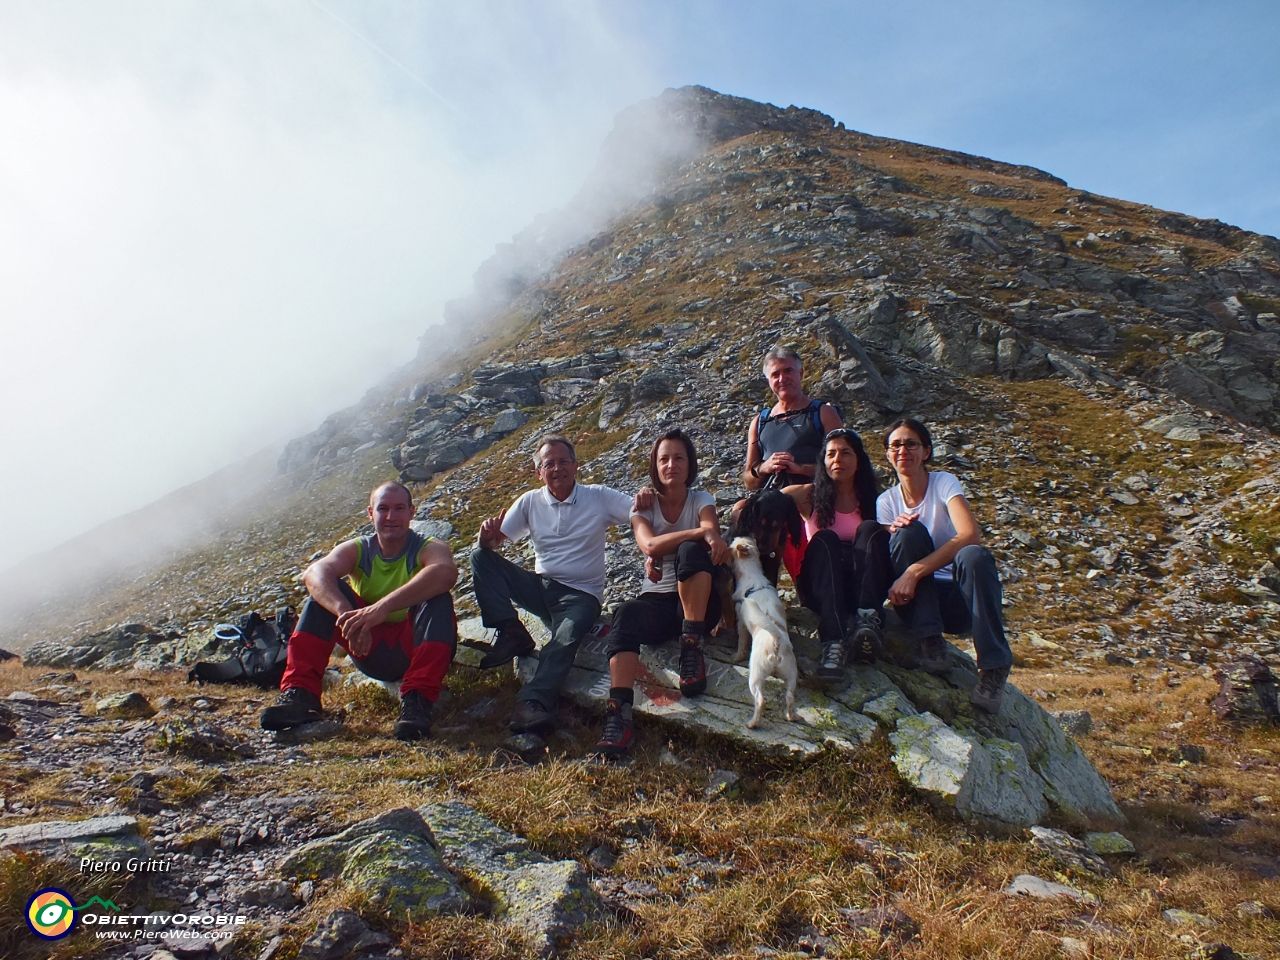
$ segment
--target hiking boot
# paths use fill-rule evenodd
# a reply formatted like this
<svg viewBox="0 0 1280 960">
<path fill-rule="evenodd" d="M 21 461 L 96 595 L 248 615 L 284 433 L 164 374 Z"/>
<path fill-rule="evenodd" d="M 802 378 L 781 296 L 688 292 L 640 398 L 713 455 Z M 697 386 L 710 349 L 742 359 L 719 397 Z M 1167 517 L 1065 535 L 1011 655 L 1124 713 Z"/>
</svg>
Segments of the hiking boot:
<svg viewBox="0 0 1280 960">
<path fill-rule="evenodd" d="M 423 739 L 429 736 L 433 718 L 434 704 L 418 691 L 408 691 L 401 698 L 400 716 L 393 730 L 393 735 L 397 740 L 412 741 Z"/>
<path fill-rule="evenodd" d="M 481 669 L 488 669 L 500 666 L 509 662 L 515 657 L 528 656 L 536 650 L 536 644 L 523 623 L 517 618 L 512 618 L 499 625 L 498 631 L 490 651 L 481 658 L 479 665 Z"/>
<path fill-rule="evenodd" d="M 943 675 L 949 672 L 951 667 L 950 657 L 946 642 L 941 634 L 935 634 L 919 640 L 919 650 L 916 657 L 917 663 L 917 668 L 934 675 Z"/>
<path fill-rule="evenodd" d="M 823 649 L 821 661 L 815 672 L 816 677 L 827 680 L 838 680 L 844 677 L 848 653 L 845 640 L 841 639 L 827 644 Z"/>
<path fill-rule="evenodd" d="M 691 696 L 703 693 L 707 687 L 706 667 L 701 645 L 701 636 L 686 634 L 681 637 L 680 656 L 680 672 L 679 687 L 682 695 Z"/>
<path fill-rule="evenodd" d="M 554 720 L 551 714 L 539 701 L 519 701 L 509 723 L 510 729 L 515 733 L 532 733 L 545 734 L 550 732 L 554 725 Z"/>
<path fill-rule="evenodd" d="M 992 669 L 979 671 L 980 678 L 970 697 L 970 703 L 990 714 L 997 714 L 1004 699 L 1006 682 L 1011 671 L 1008 666 Z"/>
<path fill-rule="evenodd" d="M 283 691 L 274 705 L 263 710 L 260 719 L 260 728 L 270 731 L 278 731 L 296 727 L 322 719 L 323 715 L 320 698 L 306 690 L 294 686 Z"/>
<path fill-rule="evenodd" d="M 875 662 L 881 654 L 883 643 L 882 623 L 879 611 L 874 609 L 860 608 L 856 613 L 855 624 L 851 642 L 851 657 L 853 662 L 859 664 L 870 664 Z"/>
<path fill-rule="evenodd" d="M 620 703 L 614 699 L 608 699 L 602 734 L 595 748 L 597 754 L 607 757 L 619 757 L 625 754 L 630 748 L 634 739 L 633 705 Z"/>
</svg>

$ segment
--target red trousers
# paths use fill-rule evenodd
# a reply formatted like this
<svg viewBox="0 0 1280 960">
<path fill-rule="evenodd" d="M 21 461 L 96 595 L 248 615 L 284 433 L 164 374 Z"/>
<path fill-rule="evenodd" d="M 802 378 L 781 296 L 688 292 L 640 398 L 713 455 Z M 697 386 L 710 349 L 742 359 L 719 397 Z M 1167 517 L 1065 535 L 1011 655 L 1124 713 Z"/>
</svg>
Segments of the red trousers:
<svg viewBox="0 0 1280 960">
<path fill-rule="evenodd" d="M 373 645 L 364 658 L 351 657 L 358 669 L 374 679 L 401 682 L 401 695 L 415 690 L 433 702 L 439 697 L 443 679 L 452 661 L 457 643 L 457 630 L 451 595 L 445 592 L 412 609 L 404 622 L 379 624 L 372 629 Z M 280 686 L 282 690 L 299 687 L 320 697 L 324 673 L 335 644 L 340 645 L 350 653 L 347 640 L 336 628 L 336 616 L 312 599 L 308 599 L 287 648 L 287 664 Z M 343 593 L 355 607 L 367 606 L 344 581 Z"/>
</svg>

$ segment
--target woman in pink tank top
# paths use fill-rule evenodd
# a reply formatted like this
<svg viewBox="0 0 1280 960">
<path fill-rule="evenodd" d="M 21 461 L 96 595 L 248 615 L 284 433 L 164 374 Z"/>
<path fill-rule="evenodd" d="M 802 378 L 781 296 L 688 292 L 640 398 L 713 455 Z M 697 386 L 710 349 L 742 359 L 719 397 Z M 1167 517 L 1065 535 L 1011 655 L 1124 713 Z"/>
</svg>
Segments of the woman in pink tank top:
<svg viewBox="0 0 1280 960">
<path fill-rule="evenodd" d="M 826 435 L 812 484 L 794 485 L 784 489 L 795 501 L 804 519 L 808 539 L 797 582 L 801 602 L 819 615 L 819 638 L 824 646 L 818 677 L 835 682 L 844 677 L 846 662 L 871 663 L 878 657 L 882 643 L 881 609 L 893 580 L 888 531 L 874 520 L 878 487 L 874 471 L 858 433 L 842 427 Z"/>
</svg>

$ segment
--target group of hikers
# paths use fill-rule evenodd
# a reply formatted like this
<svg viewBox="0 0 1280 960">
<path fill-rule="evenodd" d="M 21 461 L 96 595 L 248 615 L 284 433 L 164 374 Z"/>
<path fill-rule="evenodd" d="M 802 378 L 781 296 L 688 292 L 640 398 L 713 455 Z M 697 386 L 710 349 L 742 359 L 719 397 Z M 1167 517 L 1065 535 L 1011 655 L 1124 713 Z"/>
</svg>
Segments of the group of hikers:
<svg viewBox="0 0 1280 960">
<path fill-rule="evenodd" d="M 801 357 L 792 349 L 775 346 L 764 355 L 763 371 L 777 402 L 751 419 L 742 483 L 758 498 L 774 490 L 792 499 L 804 524 L 801 536 L 787 541 L 782 558 L 797 585 L 800 601 L 818 615 L 822 655 L 817 677 L 838 683 L 850 663 L 872 663 L 881 655 L 886 619 L 910 643 L 916 668 L 940 674 L 952 669 L 944 634 L 972 632 L 980 678 L 970 700 L 979 709 L 998 713 L 1012 661 L 1001 618 L 1002 597 L 997 568 L 956 476 L 927 469 L 934 453 L 928 428 L 914 418 L 897 419 L 883 433 L 883 447 L 899 482 L 882 493 L 860 435 L 845 427 L 836 408 L 804 394 Z M 534 653 L 538 646 L 518 616 L 517 606 L 543 620 L 551 630 L 532 677 L 521 687 L 509 726 L 515 732 L 548 733 L 554 725 L 558 697 L 581 642 L 600 616 L 606 579 L 605 546 L 608 528 L 629 524 L 645 565 L 639 595 L 618 604 L 609 633 L 610 690 L 598 754 L 624 755 L 634 741 L 634 688 L 643 644 L 679 643 L 679 689 L 684 696 L 698 696 L 707 686 L 704 646 L 723 613 L 713 577 L 729 555 L 712 495 L 695 487 L 699 472 L 696 446 L 681 429 L 670 429 L 655 439 L 650 452 L 648 485 L 632 496 L 603 485 L 577 483 L 578 462 L 572 442 L 564 436 L 546 436 L 535 451 L 534 465 L 543 486 L 524 493 L 506 510 L 482 522 L 471 558 L 475 599 L 484 625 L 497 633 L 480 666 L 489 670 Z M 322 681 L 334 644 L 342 645 L 362 673 L 379 680 L 400 682 L 401 711 L 393 736 L 413 741 L 430 735 L 434 707 L 458 642 L 451 592 L 459 573 L 448 544 L 412 531 L 412 493 L 401 483 L 387 482 L 374 489 L 368 509 L 375 535 L 344 541 L 305 572 L 309 597 L 289 642 L 280 698 L 261 715 L 262 728 L 279 731 L 321 719 Z M 500 554 L 502 543 L 528 537 L 536 559 L 532 572 Z M 735 524 L 752 511 L 745 499 L 733 507 Z"/>
</svg>

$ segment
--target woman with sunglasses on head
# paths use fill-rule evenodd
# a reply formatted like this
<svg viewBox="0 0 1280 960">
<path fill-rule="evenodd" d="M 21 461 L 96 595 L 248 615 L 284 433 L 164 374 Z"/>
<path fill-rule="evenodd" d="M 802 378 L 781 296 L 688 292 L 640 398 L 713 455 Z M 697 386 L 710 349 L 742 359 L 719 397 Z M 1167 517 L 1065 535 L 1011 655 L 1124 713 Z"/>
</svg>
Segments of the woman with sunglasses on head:
<svg viewBox="0 0 1280 960">
<path fill-rule="evenodd" d="M 1002 592 L 994 556 L 980 544 L 981 532 L 957 478 L 950 473 L 926 469 L 932 457 L 932 441 L 926 426 L 913 418 L 896 420 L 883 434 L 888 459 L 900 482 L 877 498 L 877 519 L 890 530 L 890 544 L 895 580 L 889 590 L 889 598 L 912 639 L 919 643 L 919 666 L 931 673 L 944 674 L 950 671 L 950 657 L 942 634 L 972 631 L 980 677 L 969 701 L 993 715 L 999 711 L 1013 658 L 1002 627 Z"/>
<path fill-rule="evenodd" d="M 697 478 L 697 454 L 691 439 L 679 428 L 668 430 L 655 440 L 651 450 L 649 473 L 655 495 L 650 508 L 632 510 L 631 523 L 637 545 L 646 559 L 645 578 L 639 597 L 623 602 L 615 612 L 609 636 L 610 690 L 603 731 L 595 752 L 608 758 L 626 754 L 634 738 L 633 714 L 634 684 L 641 670 L 639 654 L 641 644 L 658 644 L 680 637 L 680 691 L 688 697 L 705 691 L 707 680 L 702 645 L 709 626 L 720 621 L 720 602 L 712 587 L 713 567 L 728 560 L 728 547 L 721 535 L 714 498 L 707 492 L 690 488 Z"/>
<path fill-rule="evenodd" d="M 874 519 L 878 489 L 876 477 L 858 433 L 841 427 L 825 435 L 816 465 L 813 484 L 791 485 L 782 491 L 793 497 L 804 520 L 807 539 L 796 585 L 803 604 L 819 614 L 819 638 L 824 646 L 818 676 L 832 681 L 844 677 L 846 662 L 871 663 L 879 656 L 882 640 L 881 609 L 893 579 L 888 532 Z"/>
</svg>

